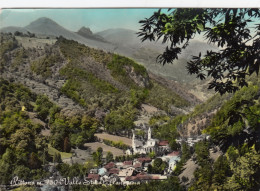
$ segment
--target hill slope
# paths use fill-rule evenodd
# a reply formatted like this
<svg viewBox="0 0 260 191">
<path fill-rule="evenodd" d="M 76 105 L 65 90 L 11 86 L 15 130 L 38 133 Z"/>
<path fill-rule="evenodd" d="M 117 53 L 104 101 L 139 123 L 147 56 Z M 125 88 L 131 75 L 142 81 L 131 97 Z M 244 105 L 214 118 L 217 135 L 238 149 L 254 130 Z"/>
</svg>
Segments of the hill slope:
<svg viewBox="0 0 260 191">
<path fill-rule="evenodd" d="M 162 66 L 156 63 L 156 57 L 163 52 L 165 45 L 160 43 L 160 40 L 156 43 L 152 42 L 142 42 L 137 36 L 136 31 L 125 29 L 110 29 L 93 34 L 90 29 L 83 27 L 77 32 L 69 31 L 52 20 L 44 17 L 36 20 L 24 28 L 10 27 L 1 29 L 0 31 L 13 33 L 17 30 L 24 33 L 30 32 L 42 37 L 51 36 L 57 37 L 62 36 L 68 39 L 74 40 L 90 47 L 101 49 L 106 51 L 120 54 L 132 58 L 143 65 L 151 72 L 186 85 L 192 85 L 188 88 L 195 91 L 192 92 L 198 92 L 198 95 L 205 99 L 207 94 L 200 96 L 201 92 L 208 92 L 203 88 L 196 88 L 198 81 L 194 76 L 187 75 L 186 64 L 191 55 L 197 55 L 200 51 L 204 52 L 211 49 L 215 50 L 216 48 L 204 42 L 196 41 L 192 41 L 187 49 L 180 55 L 180 59 L 169 65 Z"/>
</svg>

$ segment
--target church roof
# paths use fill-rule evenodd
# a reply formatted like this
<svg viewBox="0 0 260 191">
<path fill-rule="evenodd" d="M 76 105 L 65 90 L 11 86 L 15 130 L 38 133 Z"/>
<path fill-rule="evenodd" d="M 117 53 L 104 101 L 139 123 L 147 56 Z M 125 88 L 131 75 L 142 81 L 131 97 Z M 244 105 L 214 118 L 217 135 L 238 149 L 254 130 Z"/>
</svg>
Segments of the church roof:
<svg viewBox="0 0 260 191">
<path fill-rule="evenodd" d="M 136 140 L 135 138 L 135 143 L 136 147 L 142 147 L 143 145 L 142 141 Z"/>
</svg>

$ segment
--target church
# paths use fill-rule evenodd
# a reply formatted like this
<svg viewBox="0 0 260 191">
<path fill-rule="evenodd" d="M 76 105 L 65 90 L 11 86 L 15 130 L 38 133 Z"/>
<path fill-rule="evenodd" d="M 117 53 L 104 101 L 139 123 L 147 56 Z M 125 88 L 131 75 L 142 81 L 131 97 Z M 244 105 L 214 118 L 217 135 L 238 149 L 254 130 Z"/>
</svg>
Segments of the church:
<svg viewBox="0 0 260 191">
<path fill-rule="evenodd" d="M 132 149 L 128 149 L 126 152 L 126 154 L 130 155 L 131 154 L 148 154 L 152 152 L 154 152 L 157 154 L 163 153 L 166 152 L 170 152 L 170 149 L 168 141 L 160 141 L 157 139 L 153 139 L 151 135 L 151 129 L 149 126 L 148 132 L 147 141 L 143 143 L 143 142 L 136 139 L 134 130 L 133 129 L 132 145 Z"/>
</svg>

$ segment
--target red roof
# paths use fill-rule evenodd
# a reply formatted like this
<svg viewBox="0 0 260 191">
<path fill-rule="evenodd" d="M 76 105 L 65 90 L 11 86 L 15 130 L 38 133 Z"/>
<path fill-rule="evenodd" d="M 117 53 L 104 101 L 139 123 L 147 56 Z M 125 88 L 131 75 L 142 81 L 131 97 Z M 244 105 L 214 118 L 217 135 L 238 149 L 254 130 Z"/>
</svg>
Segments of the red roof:
<svg viewBox="0 0 260 191">
<path fill-rule="evenodd" d="M 162 141 L 160 141 L 159 144 L 159 146 L 165 146 L 169 145 L 169 142 L 166 140 Z"/>
<path fill-rule="evenodd" d="M 104 168 L 109 169 L 113 168 L 114 166 L 115 168 L 115 164 L 112 162 L 108 163 L 108 164 L 104 166 Z"/>
<path fill-rule="evenodd" d="M 173 151 L 173 152 L 168 154 L 167 156 L 179 156 L 180 152 L 179 154 L 179 151 Z"/>
<path fill-rule="evenodd" d="M 119 169 L 115 168 L 113 168 L 109 170 L 109 174 L 118 174 L 119 173 Z"/>
<path fill-rule="evenodd" d="M 101 179 L 100 178 L 99 174 L 88 174 L 88 179 L 97 180 Z"/>
<path fill-rule="evenodd" d="M 138 161 L 142 163 L 145 162 L 151 162 L 152 161 L 151 158 L 147 157 L 148 158 L 138 158 Z"/>
<path fill-rule="evenodd" d="M 134 168 L 138 168 L 142 166 L 142 164 L 140 163 L 135 163 Z"/>
<path fill-rule="evenodd" d="M 126 165 L 132 165 L 133 163 L 133 161 L 124 161 L 123 164 Z"/>
</svg>

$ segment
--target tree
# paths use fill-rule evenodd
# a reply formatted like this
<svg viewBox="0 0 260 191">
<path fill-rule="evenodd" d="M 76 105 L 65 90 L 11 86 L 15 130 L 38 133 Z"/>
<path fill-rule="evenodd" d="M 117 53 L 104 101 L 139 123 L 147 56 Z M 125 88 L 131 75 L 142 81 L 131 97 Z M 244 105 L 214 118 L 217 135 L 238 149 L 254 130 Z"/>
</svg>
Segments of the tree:
<svg viewBox="0 0 260 191">
<path fill-rule="evenodd" d="M 62 163 L 61 154 L 59 153 L 55 153 L 53 158 L 53 162 Z"/>
<path fill-rule="evenodd" d="M 246 77 L 254 73 L 258 74 L 260 63 L 259 57 L 260 45 L 260 24 L 258 23 L 260 16 L 260 9 L 228 9 L 224 8 L 220 9 L 183 9 L 179 8 L 174 10 L 170 9 L 165 14 L 160 10 L 156 12 L 149 18 L 140 21 L 142 27 L 138 33 L 142 41 L 148 40 L 153 41 L 158 40 L 162 38 L 162 43 L 167 43 L 165 51 L 157 57 L 157 61 L 162 64 L 171 63 L 173 60 L 178 59 L 178 55 L 189 45 L 190 41 L 195 35 L 203 33 L 206 41 L 219 47 L 220 51 L 209 51 L 204 55 L 193 56 L 192 60 L 188 62 L 187 69 L 190 74 L 196 74 L 198 78 L 205 79 L 206 75 L 213 78 L 209 85 L 209 89 L 213 89 L 222 94 L 229 92 L 234 92 L 243 86 L 247 86 Z"/>
<path fill-rule="evenodd" d="M 226 185 L 227 189 L 234 190 L 259 190 L 260 186 L 260 157 L 259 153 L 255 150 L 255 144 L 254 146 L 250 148 L 249 152 L 248 152 L 243 156 L 237 158 L 235 162 L 231 162 L 230 167 L 233 173 L 231 177 L 229 178 L 228 179 L 228 184 Z"/>
<path fill-rule="evenodd" d="M 183 142 L 182 145 L 181 149 L 182 148 L 181 150 L 182 152 L 182 160 L 186 162 L 191 156 L 190 148 L 186 142 Z"/>
<path fill-rule="evenodd" d="M 68 152 L 66 153 L 70 152 L 71 148 L 70 141 L 69 143 L 69 139 L 67 136 L 64 140 L 64 152 Z"/>
<path fill-rule="evenodd" d="M 113 154 L 109 151 L 106 156 L 106 162 L 108 163 L 112 161 L 113 161 Z"/>
<path fill-rule="evenodd" d="M 163 159 L 159 158 L 156 158 L 154 161 L 152 166 L 150 168 L 148 165 L 148 172 L 151 173 L 158 173 L 162 174 L 167 167 L 167 162 L 161 160 Z"/>
<path fill-rule="evenodd" d="M 93 159 L 98 167 L 99 166 L 102 164 L 103 150 L 101 147 L 99 147 L 96 152 L 93 153 Z"/>
<path fill-rule="evenodd" d="M 29 161 L 28 162 L 31 169 L 37 169 L 41 167 L 41 162 L 37 155 L 38 154 L 36 154 L 33 152 L 32 152 L 29 157 Z"/>
<path fill-rule="evenodd" d="M 213 183 L 217 188 L 221 190 L 226 182 L 227 178 L 227 177 L 231 175 L 231 172 L 228 161 L 226 157 L 221 155 L 216 161 L 213 166 L 214 174 L 212 178 Z"/>
</svg>

